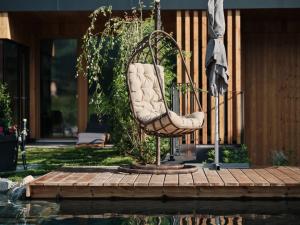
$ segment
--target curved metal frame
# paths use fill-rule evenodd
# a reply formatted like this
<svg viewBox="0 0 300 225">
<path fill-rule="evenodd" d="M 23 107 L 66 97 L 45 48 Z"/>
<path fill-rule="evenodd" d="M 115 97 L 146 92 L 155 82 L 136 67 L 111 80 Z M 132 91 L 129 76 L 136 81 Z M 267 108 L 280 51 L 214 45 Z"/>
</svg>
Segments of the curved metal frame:
<svg viewBox="0 0 300 225">
<path fill-rule="evenodd" d="M 164 114 L 159 117 L 152 120 L 145 124 L 137 118 L 133 105 L 130 86 L 128 76 L 126 76 L 128 89 L 129 89 L 129 96 L 131 108 L 135 120 L 138 121 L 140 127 L 148 134 L 160 137 L 177 137 L 194 132 L 197 129 L 185 129 L 181 132 L 169 134 L 159 133 L 159 130 L 151 131 L 147 130 L 145 127 L 150 124 L 156 121 L 165 116 L 168 116 L 169 121 L 172 123 L 172 121 L 168 113 L 169 109 L 167 105 L 165 97 L 164 92 L 160 79 L 159 73 L 157 68 L 158 64 L 156 58 L 158 50 L 159 52 L 164 46 L 158 49 L 158 43 L 164 40 L 172 41 L 171 42 L 179 53 L 184 66 L 185 73 L 187 74 L 190 83 L 192 87 L 192 91 L 194 92 L 196 101 L 201 112 L 202 108 L 198 97 L 195 90 L 194 84 L 189 73 L 183 54 L 175 39 L 170 35 L 164 31 L 160 30 L 155 30 L 149 35 L 143 38 L 143 40 L 138 43 L 134 49 L 132 54 L 128 62 L 127 67 L 127 75 L 128 73 L 129 65 L 135 62 L 141 62 L 141 56 L 146 53 L 143 51 L 148 48 L 149 49 L 144 56 L 144 63 L 145 63 L 150 52 L 151 55 L 152 63 L 154 66 L 156 77 L 158 81 L 163 100 L 166 111 Z M 175 128 L 178 126 L 173 124 Z M 204 121 L 202 125 L 203 127 Z M 164 128 L 158 129 L 160 130 Z"/>
</svg>

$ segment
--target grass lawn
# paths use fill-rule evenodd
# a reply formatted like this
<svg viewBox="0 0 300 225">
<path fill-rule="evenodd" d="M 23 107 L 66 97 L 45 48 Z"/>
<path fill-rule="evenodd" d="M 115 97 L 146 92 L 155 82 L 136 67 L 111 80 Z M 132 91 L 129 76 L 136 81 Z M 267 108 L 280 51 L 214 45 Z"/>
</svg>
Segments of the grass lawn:
<svg viewBox="0 0 300 225">
<path fill-rule="evenodd" d="M 68 147 L 59 148 L 43 147 L 35 147 L 27 148 L 27 164 L 29 165 L 29 169 L 25 171 L 15 172 L 8 172 L 0 173 L 0 177 L 6 177 L 12 180 L 17 181 L 28 175 L 34 175 L 32 176 L 42 175 L 50 171 L 58 168 L 64 166 L 100 166 L 98 165 L 107 166 L 125 164 L 130 164 L 134 161 L 132 158 L 119 155 L 118 151 L 110 148 L 108 149 L 91 149 L 87 148 L 77 149 L 73 146 Z M 18 164 L 21 164 L 22 161 L 19 154 Z"/>
</svg>

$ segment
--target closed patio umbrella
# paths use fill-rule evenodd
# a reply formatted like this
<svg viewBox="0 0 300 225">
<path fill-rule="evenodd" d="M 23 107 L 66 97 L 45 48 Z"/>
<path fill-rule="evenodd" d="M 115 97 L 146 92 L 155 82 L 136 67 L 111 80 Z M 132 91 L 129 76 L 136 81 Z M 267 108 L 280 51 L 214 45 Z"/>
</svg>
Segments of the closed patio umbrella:
<svg viewBox="0 0 300 225">
<path fill-rule="evenodd" d="M 207 46 L 206 55 L 206 72 L 209 84 L 209 94 L 215 97 L 215 166 L 218 170 L 220 168 L 219 161 L 219 121 L 218 117 L 219 111 L 219 95 L 223 95 L 227 90 L 228 83 L 227 64 L 226 52 L 223 40 L 223 38 L 225 31 L 225 22 L 223 6 L 223 0 L 208 0 L 208 27 L 209 41 Z"/>
</svg>

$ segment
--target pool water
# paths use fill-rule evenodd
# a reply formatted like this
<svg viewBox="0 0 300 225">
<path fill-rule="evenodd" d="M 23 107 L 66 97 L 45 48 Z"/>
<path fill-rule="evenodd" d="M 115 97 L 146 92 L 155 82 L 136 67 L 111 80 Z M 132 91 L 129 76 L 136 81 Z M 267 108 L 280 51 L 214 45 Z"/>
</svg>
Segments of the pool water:
<svg viewBox="0 0 300 225">
<path fill-rule="evenodd" d="M 52 225 L 57 224 L 66 225 L 93 224 L 115 225 L 119 224 L 126 225 L 198 225 L 280 225 L 296 225 L 300 224 L 300 200 L 278 201 L 261 200 L 257 201 L 241 201 L 219 200 L 208 201 L 206 200 L 177 200 L 170 201 L 148 200 L 124 200 L 120 201 L 114 200 L 63 200 L 58 202 L 45 200 L 23 201 L 11 202 L 4 196 L 0 196 L 0 224 L 33 224 Z"/>
</svg>

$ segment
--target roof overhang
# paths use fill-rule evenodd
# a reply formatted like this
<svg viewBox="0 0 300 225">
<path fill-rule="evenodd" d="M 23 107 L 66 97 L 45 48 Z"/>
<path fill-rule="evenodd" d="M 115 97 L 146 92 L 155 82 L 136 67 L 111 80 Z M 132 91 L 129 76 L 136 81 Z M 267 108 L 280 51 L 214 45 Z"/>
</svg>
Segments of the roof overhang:
<svg viewBox="0 0 300 225">
<path fill-rule="evenodd" d="M 129 10 L 138 5 L 138 0 L 0 0 L 0 11 L 4 11 L 8 12 L 13 11 L 91 11 L 101 6 L 107 6 L 111 5 L 114 10 Z M 225 9 L 269 9 L 280 8 L 300 8 L 300 0 L 225 0 L 224 5 Z M 161 0 L 161 8 L 164 10 L 177 10 L 200 9 L 198 10 L 206 9 L 207 4 L 207 0 Z M 152 0 L 144 0 L 144 5 L 149 6 L 152 2 Z"/>
</svg>

